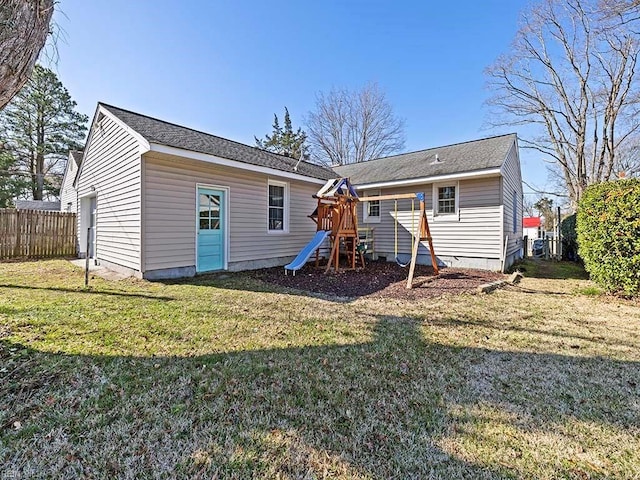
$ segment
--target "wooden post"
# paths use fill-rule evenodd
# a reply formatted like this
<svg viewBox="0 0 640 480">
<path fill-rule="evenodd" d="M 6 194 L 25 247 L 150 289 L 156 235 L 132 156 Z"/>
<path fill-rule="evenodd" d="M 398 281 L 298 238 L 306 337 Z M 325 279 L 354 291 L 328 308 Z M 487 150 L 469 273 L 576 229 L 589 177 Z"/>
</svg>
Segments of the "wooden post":
<svg viewBox="0 0 640 480">
<path fill-rule="evenodd" d="M 22 234 L 21 229 L 20 214 L 20 210 L 15 210 L 15 229 L 16 239 L 13 257 L 19 257 L 21 252 L 21 236 Z"/>
<path fill-rule="evenodd" d="M 545 232 L 544 243 L 544 252 L 545 260 L 549 260 L 550 256 L 550 240 L 548 236 Z"/>
<path fill-rule="evenodd" d="M 344 205 L 340 203 L 333 207 L 332 218 L 332 225 L 334 228 L 332 232 L 333 243 L 327 266 L 324 273 L 328 273 L 335 258 L 335 267 L 336 274 L 339 270 L 339 245 L 341 236 L 340 234 L 343 229 L 346 215 L 344 213 Z M 336 227 L 336 220 L 335 216 L 338 216 L 339 220 Z"/>
<path fill-rule="evenodd" d="M 427 240 L 429 245 L 431 259 L 432 263 L 432 267 L 434 270 L 434 274 L 437 275 L 439 274 L 439 269 L 434 249 L 426 212 L 426 205 L 422 214 L 424 221 L 423 227 L 425 231 L 421 234 L 425 238 L 421 238 L 421 240 Z M 421 211 L 423 208 L 422 203 L 424 203 L 424 199 L 421 203 Z"/>
<path fill-rule="evenodd" d="M 414 244 L 412 250 L 412 254 L 411 258 L 409 274 L 407 280 L 406 288 L 411 289 L 412 287 L 415 268 L 418 252 L 420 241 L 420 235 L 416 235 L 414 239 Z M 421 217 L 420 224 L 422 223 L 422 215 Z M 421 207 L 422 209 L 422 204 Z"/>
<path fill-rule="evenodd" d="M 508 245 L 509 236 L 507 234 L 505 237 L 505 241 L 503 250 L 502 255 L 501 265 L 500 272 L 505 273 L 506 260 Z"/>
<path fill-rule="evenodd" d="M 561 218 L 561 209 L 558 205 L 557 210 L 557 217 L 558 221 L 557 238 L 556 236 L 557 243 L 556 252 L 558 261 L 562 260 L 562 241 Z"/>
<path fill-rule="evenodd" d="M 432 263 L 435 275 L 439 275 L 439 269 L 437 263 L 437 259 L 434 250 L 426 213 L 426 206 L 424 193 L 419 193 L 415 195 L 420 201 L 420 218 L 418 231 L 420 232 L 415 237 L 412 252 L 409 274 L 407 280 L 406 288 L 411 289 L 413 285 L 413 280 L 420 242 L 423 241 L 428 241 Z"/>
</svg>

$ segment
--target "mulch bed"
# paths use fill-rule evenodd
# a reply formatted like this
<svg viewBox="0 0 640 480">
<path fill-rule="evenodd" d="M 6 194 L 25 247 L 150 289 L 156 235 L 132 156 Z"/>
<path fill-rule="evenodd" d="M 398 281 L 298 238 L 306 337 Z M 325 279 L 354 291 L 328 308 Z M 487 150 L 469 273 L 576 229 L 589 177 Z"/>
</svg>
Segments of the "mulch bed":
<svg viewBox="0 0 640 480">
<path fill-rule="evenodd" d="M 250 273 L 254 277 L 267 283 L 299 290 L 333 296 L 353 298 L 358 297 L 376 297 L 406 299 L 418 299 L 438 297 L 444 294 L 458 294 L 476 291 L 480 285 L 504 278 L 502 274 L 483 270 L 452 268 L 441 268 L 439 276 L 435 276 L 431 266 L 417 265 L 414 277 L 414 289 L 405 289 L 409 268 L 402 268 L 394 262 L 380 261 L 367 262 L 366 269 L 350 270 L 343 270 L 338 273 L 332 272 L 324 275 L 324 267 L 316 268 L 311 264 L 307 264 L 293 276 L 290 271 L 285 277 L 283 268 L 279 267 L 257 270 Z"/>
</svg>

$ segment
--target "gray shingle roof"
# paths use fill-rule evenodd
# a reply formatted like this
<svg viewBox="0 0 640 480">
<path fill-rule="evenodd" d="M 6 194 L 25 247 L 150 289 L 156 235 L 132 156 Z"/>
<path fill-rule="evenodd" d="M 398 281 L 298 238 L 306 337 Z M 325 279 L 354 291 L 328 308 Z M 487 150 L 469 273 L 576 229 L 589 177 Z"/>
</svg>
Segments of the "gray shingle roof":
<svg viewBox="0 0 640 480">
<path fill-rule="evenodd" d="M 151 143 L 158 144 L 212 155 L 253 165 L 271 168 L 286 172 L 293 173 L 298 160 L 276 154 L 220 137 L 163 121 L 116 107 L 101 103 L 102 106 Z M 298 166 L 296 173 L 301 175 L 325 180 L 335 177 L 335 173 L 326 168 L 303 161 Z"/>
<path fill-rule="evenodd" d="M 516 139 L 516 134 L 508 134 L 494 137 L 439 147 L 382 158 L 356 164 L 334 167 L 334 169 L 340 176 L 349 177 L 352 183 L 358 185 L 392 181 L 397 181 L 467 172 L 501 167 L 513 143 Z M 440 162 L 434 163 L 436 153 Z"/>
<path fill-rule="evenodd" d="M 70 151 L 71 156 L 73 159 L 77 167 L 78 166 L 79 167 L 81 163 L 83 155 L 83 151 L 79 151 L 75 150 L 74 151 Z"/>
</svg>

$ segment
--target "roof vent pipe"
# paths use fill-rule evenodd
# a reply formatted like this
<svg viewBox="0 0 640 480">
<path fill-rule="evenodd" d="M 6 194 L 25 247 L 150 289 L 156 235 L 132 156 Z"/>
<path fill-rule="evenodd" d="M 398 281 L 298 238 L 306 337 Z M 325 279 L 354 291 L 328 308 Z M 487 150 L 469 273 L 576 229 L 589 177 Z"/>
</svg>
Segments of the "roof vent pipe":
<svg viewBox="0 0 640 480">
<path fill-rule="evenodd" d="M 437 164 L 441 163 L 439 158 L 438 154 L 435 154 L 435 158 L 434 159 L 431 163 L 433 166 L 433 164 Z"/>
</svg>

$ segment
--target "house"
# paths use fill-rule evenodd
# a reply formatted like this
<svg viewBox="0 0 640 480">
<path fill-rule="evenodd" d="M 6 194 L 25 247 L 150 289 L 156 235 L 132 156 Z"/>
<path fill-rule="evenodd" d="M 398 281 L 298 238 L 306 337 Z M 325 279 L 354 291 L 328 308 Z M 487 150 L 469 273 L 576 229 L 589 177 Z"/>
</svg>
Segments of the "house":
<svg viewBox="0 0 640 480">
<path fill-rule="evenodd" d="M 30 210 L 53 211 L 60 211 L 60 202 L 56 201 L 34 200 L 16 200 L 15 205 L 16 209 L 21 210 Z"/>
<path fill-rule="evenodd" d="M 104 104 L 99 104 L 94 116 L 81 163 L 74 182 L 78 197 L 79 242 L 81 255 L 89 254 L 108 267 L 150 279 L 191 276 L 200 272 L 216 270 L 243 270 L 284 264 L 296 255 L 315 233 L 315 224 L 307 218 L 316 206 L 312 195 L 335 173 L 322 167 L 271 153 L 232 141 Z"/>
<path fill-rule="evenodd" d="M 540 217 L 523 217 L 523 237 L 527 237 L 529 239 L 534 239 L 543 238 L 544 234 Z"/>
<path fill-rule="evenodd" d="M 150 279 L 182 277 L 215 270 L 242 270 L 287 264 L 314 237 L 316 226 L 309 216 L 317 206 L 313 196 L 328 180 L 337 176 L 350 176 L 359 192 L 373 193 L 427 191 L 429 215 L 438 260 L 446 264 L 496 270 L 518 257 L 522 233 L 520 168 L 515 134 L 391 157 L 352 166 L 331 169 L 285 157 L 216 136 L 101 103 L 95 113 L 82 158 L 71 186 L 77 193 L 78 232 L 81 256 L 89 255 L 105 266 Z M 385 201 L 363 205 L 362 225 L 373 227 L 377 253 L 392 260 L 394 252 L 394 217 L 399 219 L 398 246 L 403 253 L 410 253 L 411 202 L 399 201 L 397 206 Z"/>
<path fill-rule="evenodd" d="M 77 212 L 77 192 L 74 186 L 74 181 L 82 160 L 83 151 L 70 151 L 61 186 L 60 193 L 60 211 L 67 212 Z"/>
<path fill-rule="evenodd" d="M 340 176 L 349 177 L 361 196 L 386 195 L 417 192 L 425 193 L 427 213 L 435 251 L 439 262 L 449 266 L 499 270 L 507 267 L 522 256 L 522 185 L 517 140 L 515 133 L 393 156 L 335 168 Z M 378 256 L 393 258 L 399 253 L 408 254 L 411 250 L 411 231 L 415 231 L 416 206 L 409 200 L 386 201 L 366 203 L 359 213 L 359 225 L 374 229 L 375 250 Z M 425 243 L 418 252 L 418 262 L 429 264 L 431 259 Z M 396 219 L 402 227 L 397 237 L 397 250 L 395 227 Z"/>
</svg>

